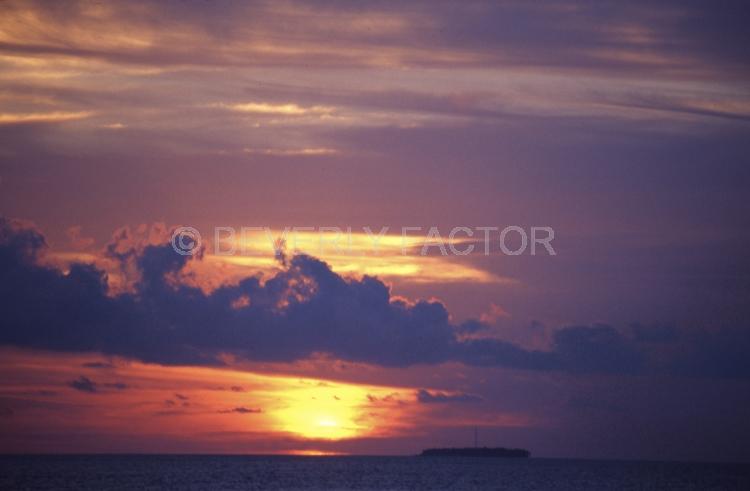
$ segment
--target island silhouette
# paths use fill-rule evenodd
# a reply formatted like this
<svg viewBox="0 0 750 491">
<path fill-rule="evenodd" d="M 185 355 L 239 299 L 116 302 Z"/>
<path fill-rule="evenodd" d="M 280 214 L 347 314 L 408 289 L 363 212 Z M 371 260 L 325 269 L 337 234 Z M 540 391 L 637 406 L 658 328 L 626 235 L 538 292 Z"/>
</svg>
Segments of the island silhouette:
<svg viewBox="0 0 750 491">
<path fill-rule="evenodd" d="M 474 447 L 452 448 L 431 448 L 423 450 L 420 456 L 433 457 L 431 456 L 446 457 L 453 457 L 457 456 L 472 457 L 489 457 L 512 458 L 529 458 L 531 453 L 527 450 L 518 448 L 488 447 L 479 447 L 479 428 L 475 425 L 473 429 L 474 443 Z"/>
</svg>

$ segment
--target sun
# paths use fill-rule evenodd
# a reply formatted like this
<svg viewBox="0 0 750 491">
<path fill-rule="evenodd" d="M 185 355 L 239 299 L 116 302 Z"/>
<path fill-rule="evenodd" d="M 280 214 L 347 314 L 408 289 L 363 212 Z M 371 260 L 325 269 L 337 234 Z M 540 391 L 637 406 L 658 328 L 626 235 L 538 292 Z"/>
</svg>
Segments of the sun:
<svg viewBox="0 0 750 491">
<path fill-rule="evenodd" d="M 364 436 L 375 430 L 376 423 L 364 413 L 369 392 L 367 388 L 347 384 L 331 383 L 302 383 L 296 387 L 283 392 L 284 406 L 277 409 L 274 413 L 281 430 L 309 439 L 320 439 L 337 440 Z"/>
<path fill-rule="evenodd" d="M 329 439 L 334 440 L 357 437 L 369 431 L 369 427 L 358 422 L 359 409 L 356 405 L 348 404 L 341 400 L 332 399 L 332 401 L 320 400 L 318 395 L 314 399 L 300 401 L 279 412 L 279 416 L 282 422 L 283 429 L 309 439 Z"/>
</svg>

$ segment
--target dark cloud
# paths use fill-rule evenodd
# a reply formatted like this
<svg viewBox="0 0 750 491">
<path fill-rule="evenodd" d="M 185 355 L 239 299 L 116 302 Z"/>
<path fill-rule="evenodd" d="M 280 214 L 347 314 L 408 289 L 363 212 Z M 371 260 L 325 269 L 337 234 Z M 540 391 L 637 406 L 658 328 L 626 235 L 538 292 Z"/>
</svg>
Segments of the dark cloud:
<svg viewBox="0 0 750 491">
<path fill-rule="evenodd" d="M 385 396 L 379 398 L 370 394 L 366 396 L 370 404 L 375 405 L 396 403 L 397 404 L 402 404 L 405 402 L 398 398 L 398 393 L 392 393 Z"/>
<path fill-rule="evenodd" d="M 567 327 L 556 332 L 554 336 L 555 351 L 559 360 L 568 370 L 576 372 L 636 373 L 642 369 L 644 362 L 642 355 L 634 344 L 617 330 L 610 326 L 603 325 L 593 326 L 575 326 Z"/>
<path fill-rule="evenodd" d="M 94 393 L 98 391 L 97 384 L 90 379 L 84 376 L 80 376 L 79 378 L 75 380 L 68 383 L 67 385 L 72 388 L 79 391 L 91 393 Z"/>
<path fill-rule="evenodd" d="M 30 393 L 30 395 L 45 396 L 53 396 L 57 395 L 57 392 L 48 390 L 38 390 Z"/>
<path fill-rule="evenodd" d="M 720 329 L 716 330 L 689 331 L 681 335 L 682 349 L 678 351 L 674 361 L 671 366 L 671 370 L 681 375 L 736 379 L 750 379 L 750 362 L 747 357 L 750 352 L 750 334 L 747 330 L 735 329 Z"/>
<path fill-rule="evenodd" d="M 166 278 L 179 272 L 190 258 L 176 254 L 169 245 L 148 247 L 128 253 L 141 274 L 133 293 L 109 296 L 105 273 L 89 265 L 73 264 L 66 274 L 37 263 L 45 243 L 43 236 L 28 226 L 3 219 L 0 224 L 0 294 L 4 315 L 0 344 L 63 351 L 95 351 L 165 364 L 221 364 L 220 355 L 227 352 L 251 360 L 288 361 L 303 359 L 317 353 L 327 353 L 339 359 L 396 367 L 457 361 L 467 365 L 584 373 L 637 374 L 657 370 L 694 376 L 750 377 L 744 354 L 750 346 L 750 336 L 743 330 L 681 336 L 669 342 L 672 352 L 667 359 L 655 358 L 654 343 L 645 342 L 642 327 L 628 333 L 607 325 L 571 326 L 555 331 L 551 351 L 534 351 L 497 339 L 462 339 L 459 334 L 478 331 L 480 322 L 452 323 L 444 305 L 437 301 L 406 302 L 392 297 L 387 286 L 376 278 L 346 279 L 333 272 L 326 263 L 306 255 L 292 256 L 287 267 L 263 283 L 251 276 L 234 285 L 222 287 L 209 294 Z M 72 387 L 93 393 L 97 386 L 83 376 Z M 236 299 L 245 296 L 251 299 L 250 305 L 239 310 L 231 307 Z M 185 401 L 188 397 L 175 393 L 176 398 Z"/>
<path fill-rule="evenodd" d="M 473 402 L 479 402 L 483 400 L 480 396 L 472 394 L 462 393 L 458 393 L 432 392 L 425 389 L 420 389 L 416 394 L 418 402 L 423 404 L 440 403 L 452 403 L 456 402 L 460 403 Z"/>
<path fill-rule="evenodd" d="M 243 392 L 247 392 L 247 389 L 241 386 L 235 385 L 233 386 L 228 387 L 220 386 L 211 388 L 211 390 L 222 391 L 228 391 L 240 393 Z"/>
<path fill-rule="evenodd" d="M 537 357 L 545 358 L 545 354 L 527 353 L 499 342 L 458 342 L 446 308 L 439 302 L 420 301 L 412 305 L 391 298 L 388 288 L 376 278 L 366 277 L 360 280 L 347 280 L 334 273 L 325 263 L 309 256 L 299 255 L 292 258 L 288 268 L 263 284 L 252 276 L 233 286 L 223 287 L 208 295 L 193 287 L 168 284 L 164 275 L 178 272 L 189 259 L 176 253 L 168 246 L 149 246 L 137 254 L 136 263 L 141 275 L 135 293 L 109 297 L 104 273 L 91 266 L 74 264 L 67 274 L 38 265 L 34 260 L 44 244 L 43 236 L 29 229 L 4 220 L 2 230 L 4 240 L 0 246 L 0 260 L 5 263 L 1 285 L 8 321 L 0 339 L 5 344 L 66 351 L 98 351 L 163 363 L 219 364 L 218 355 L 223 352 L 233 352 L 251 359 L 290 360 L 305 358 L 317 352 L 327 352 L 341 358 L 391 366 L 406 366 L 418 363 L 437 363 L 457 358 L 472 364 L 474 351 L 481 352 L 484 363 L 533 366 Z M 230 307 L 233 301 L 244 294 L 253 300 L 250 306 L 239 311 Z"/>
<path fill-rule="evenodd" d="M 81 365 L 82 367 L 86 368 L 103 369 L 107 369 L 112 368 L 115 366 L 114 365 L 108 362 L 86 362 Z"/>
<path fill-rule="evenodd" d="M 633 324 L 631 328 L 634 340 L 638 342 L 649 343 L 668 343 L 676 341 L 679 337 L 679 333 L 675 327 L 664 325 L 651 325 L 647 326 L 639 324 Z"/>
<path fill-rule="evenodd" d="M 93 393 L 99 392 L 101 388 L 120 390 L 125 390 L 129 388 L 128 385 L 122 382 L 102 383 L 98 383 L 84 376 L 80 376 L 78 379 L 68 382 L 68 386 L 79 391 Z"/>
<path fill-rule="evenodd" d="M 252 414 L 261 413 L 262 411 L 261 409 L 257 408 L 235 407 L 235 408 L 224 410 L 220 410 L 219 413 L 226 414 L 234 413 L 245 414 Z"/>
<path fill-rule="evenodd" d="M 158 411 L 154 413 L 154 415 L 159 416 L 168 416 L 166 417 L 175 416 L 181 416 L 190 414 L 189 412 L 181 410 L 165 410 L 161 411 Z"/>
<path fill-rule="evenodd" d="M 106 383 L 102 385 L 105 387 L 110 388 L 118 390 L 124 390 L 129 388 L 130 387 L 126 384 L 122 382 L 115 382 L 113 383 Z"/>
<path fill-rule="evenodd" d="M 750 115 L 739 111 L 708 109 L 700 107 L 690 101 L 684 101 L 671 99 L 663 96 L 659 97 L 655 96 L 645 97 L 642 95 L 630 95 L 626 97 L 611 98 L 603 100 L 602 103 L 614 107 L 620 107 L 640 109 L 655 111 L 670 112 L 692 116 L 708 116 L 714 118 L 719 118 L 746 122 L 750 122 Z"/>
</svg>

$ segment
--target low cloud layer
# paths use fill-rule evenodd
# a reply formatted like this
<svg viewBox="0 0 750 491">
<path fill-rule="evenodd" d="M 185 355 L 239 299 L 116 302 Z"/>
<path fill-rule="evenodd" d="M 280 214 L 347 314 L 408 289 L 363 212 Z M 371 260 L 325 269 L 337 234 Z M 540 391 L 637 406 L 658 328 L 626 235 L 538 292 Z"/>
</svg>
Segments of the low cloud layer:
<svg viewBox="0 0 750 491">
<path fill-rule="evenodd" d="M 105 273 L 91 265 L 75 264 L 65 273 L 39 264 L 38 259 L 45 246 L 45 239 L 36 229 L 5 219 L 0 222 L 0 297 L 4 314 L 0 344 L 60 351 L 93 351 L 163 364 L 220 365 L 226 352 L 247 360 L 293 361 L 324 353 L 340 359 L 393 367 L 454 362 L 475 366 L 495 366 L 519 369 L 589 373 L 638 374 L 656 371 L 690 376 L 749 377 L 750 370 L 744 360 L 750 341 L 742 331 L 695 334 L 691 336 L 638 327 L 627 333 L 606 325 L 565 327 L 555 332 L 551 350 L 535 352 L 496 338 L 466 339 L 459 334 L 481 330 L 483 323 L 453 324 L 444 305 L 436 300 L 411 303 L 392 297 L 387 286 L 376 278 L 347 279 L 336 274 L 323 262 L 306 254 L 292 257 L 285 268 L 263 283 L 254 276 L 208 293 L 175 280 L 187 261 L 199 259 L 176 254 L 169 245 L 149 246 L 122 256 L 135 261 L 140 277 L 133 292 L 109 296 Z M 82 378 L 75 382 L 77 390 L 97 389 Z M 422 402 L 434 402 L 441 396 L 425 393 Z"/>
</svg>

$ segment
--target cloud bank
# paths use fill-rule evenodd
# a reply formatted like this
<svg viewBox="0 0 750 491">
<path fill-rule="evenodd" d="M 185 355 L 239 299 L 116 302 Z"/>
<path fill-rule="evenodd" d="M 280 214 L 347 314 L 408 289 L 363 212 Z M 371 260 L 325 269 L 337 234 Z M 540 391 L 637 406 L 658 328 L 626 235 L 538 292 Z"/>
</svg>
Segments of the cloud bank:
<svg viewBox="0 0 750 491">
<path fill-rule="evenodd" d="M 3 314 L 0 344 L 58 351 L 93 351 L 163 364 L 223 365 L 226 353 L 247 360 L 291 362 L 323 353 L 339 359 L 392 367 L 457 362 L 472 366 L 488 366 L 577 373 L 639 374 L 655 371 L 695 376 L 750 377 L 744 355 L 750 347 L 750 338 L 742 332 L 670 336 L 641 327 L 627 333 L 606 325 L 564 327 L 555 332 L 550 351 L 531 351 L 497 338 L 465 338 L 460 334 L 480 330 L 483 324 L 474 320 L 461 324 L 453 323 L 445 306 L 438 301 L 409 302 L 392 297 L 388 287 L 376 277 L 345 278 L 333 272 L 326 263 L 307 255 L 295 255 L 279 273 L 264 282 L 255 276 L 208 293 L 180 282 L 178 274 L 188 261 L 202 259 L 178 255 L 168 244 L 152 245 L 117 255 L 136 264 L 139 277 L 132 292 L 110 296 L 105 273 L 92 265 L 73 264 L 66 273 L 40 264 L 39 258 L 46 246 L 44 236 L 33 227 L 5 219 L 0 220 L 0 298 Z M 92 385 L 78 380 L 75 388 L 82 390 Z M 434 393 L 423 396 L 435 403 Z"/>
</svg>

